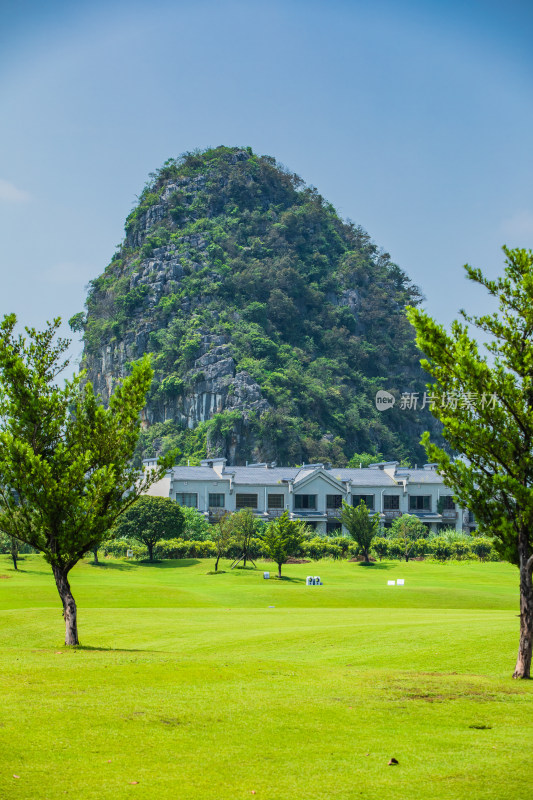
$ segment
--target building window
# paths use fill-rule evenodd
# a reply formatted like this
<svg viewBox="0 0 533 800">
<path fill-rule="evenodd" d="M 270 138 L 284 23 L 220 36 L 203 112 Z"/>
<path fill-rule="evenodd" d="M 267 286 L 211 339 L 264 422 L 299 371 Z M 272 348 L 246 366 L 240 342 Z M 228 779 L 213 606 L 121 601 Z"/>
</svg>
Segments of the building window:
<svg viewBox="0 0 533 800">
<path fill-rule="evenodd" d="M 242 493 L 240 494 L 236 494 L 236 508 L 239 509 L 257 509 L 258 503 L 258 498 L 257 494 L 246 494 Z"/>
<path fill-rule="evenodd" d="M 369 510 L 374 510 L 374 495 L 352 495 L 352 505 L 355 507 L 359 506 L 362 501 Z"/>
<path fill-rule="evenodd" d="M 443 510 L 455 510 L 456 506 L 452 496 L 442 496 L 441 499 L 443 502 L 442 504 Z"/>
<path fill-rule="evenodd" d="M 225 508 L 225 495 L 221 493 L 209 493 L 209 508 Z"/>
<path fill-rule="evenodd" d="M 416 511 L 431 511 L 431 496 L 409 496 L 409 509 Z"/>
<path fill-rule="evenodd" d="M 197 498 L 198 500 L 198 495 L 195 493 L 176 493 L 176 502 L 181 506 L 196 508 L 198 507 Z"/>
<path fill-rule="evenodd" d="M 282 509 L 284 506 L 284 494 L 268 494 L 268 509 Z"/>
<path fill-rule="evenodd" d="M 342 495 L 326 495 L 326 509 L 340 509 L 342 506 Z"/>
<path fill-rule="evenodd" d="M 384 510 L 399 510 L 399 499 L 400 499 L 398 495 L 384 495 L 383 499 L 384 503 Z"/>
<path fill-rule="evenodd" d="M 329 535 L 340 535 L 342 530 L 342 527 L 340 523 L 332 523 L 328 522 L 326 525 L 326 533 Z"/>
<path fill-rule="evenodd" d="M 298 495 L 294 495 L 294 510 L 316 510 L 316 495 L 306 495 L 300 494 Z"/>
</svg>

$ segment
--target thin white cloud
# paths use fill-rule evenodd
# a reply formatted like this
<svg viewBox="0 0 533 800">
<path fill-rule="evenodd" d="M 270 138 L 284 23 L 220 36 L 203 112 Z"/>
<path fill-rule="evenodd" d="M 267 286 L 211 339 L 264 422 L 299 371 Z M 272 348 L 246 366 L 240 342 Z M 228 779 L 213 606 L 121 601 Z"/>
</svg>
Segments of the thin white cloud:
<svg viewBox="0 0 533 800">
<path fill-rule="evenodd" d="M 523 210 L 503 222 L 501 228 L 503 233 L 510 237 L 525 237 L 529 238 L 529 246 L 533 246 L 533 211 Z M 508 244 L 513 247 L 513 242 L 509 241 Z M 524 246 L 523 242 L 517 246 Z"/>
<path fill-rule="evenodd" d="M 30 193 L 20 189 L 10 182 L 0 178 L 0 201 L 10 203 L 18 203 L 27 202 L 30 198 Z"/>
</svg>

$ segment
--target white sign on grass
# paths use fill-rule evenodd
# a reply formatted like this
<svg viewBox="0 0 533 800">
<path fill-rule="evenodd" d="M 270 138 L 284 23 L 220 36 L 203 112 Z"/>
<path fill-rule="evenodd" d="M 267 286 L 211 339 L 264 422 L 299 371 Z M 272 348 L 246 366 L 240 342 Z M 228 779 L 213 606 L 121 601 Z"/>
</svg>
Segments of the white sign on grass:
<svg viewBox="0 0 533 800">
<path fill-rule="evenodd" d="M 397 585 L 404 585 L 404 579 L 397 579 Z"/>
<path fill-rule="evenodd" d="M 394 585 L 396 585 L 396 581 L 394 580 L 388 580 L 388 582 L 387 582 L 389 586 Z"/>
</svg>

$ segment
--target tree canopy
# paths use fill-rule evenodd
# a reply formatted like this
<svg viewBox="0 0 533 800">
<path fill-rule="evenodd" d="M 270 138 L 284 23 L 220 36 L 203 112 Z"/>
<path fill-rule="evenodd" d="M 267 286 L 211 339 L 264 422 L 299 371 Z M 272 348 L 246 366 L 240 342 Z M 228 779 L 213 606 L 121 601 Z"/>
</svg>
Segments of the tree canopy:
<svg viewBox="0 0 533 800">
<path fill-rule="evenodd" d="M 137 499 L 118 519 L 114 528 L 116 537 L 132 538 L 146 545 L 149 555 L 149 561 L 153 561 L 153 548 L 158 540 L 177 538 L 181 537 L 184 529 L 185 521 L 182 509 L 171 498 L 145 495 Z"/>
<path fill-rule="evenodd" d="M 379 514 L 370 515 L 365 503 L 362 500 L 359 505 L 355 507 L 343 502 L 341 514 L 341 522 L 351 536 L 358 545 L 364 557 L 366 564 L 370 563 L 370 552 L 372 541 L 378 532 L 380 523 Z"/>
<path fill-rule="evenodd" d="M 429 528 L 420 521 L 415 515 L 407 514 L 403 514 L 392 521 L 390 532 L 390 537 L 396 539 L 401 550 L 402 554 L 407 562 L 410 558 L 417 554 L 419 540 L 427 538 L 429 534 Z"/>
<path fill-rule="evenodd" d="M 251 548 L 251 541 L 257 534 L 261 523 L 255 517 L 253 513 L 250 509 L 243 509 L 231 514 L 227 521 L 226 525 L 231 528 L 231 535 L 240 551 L 240 557 L 236 563 L 242 560 L 245 568 L 249 559 L 250 561 Z"/>
<path fill-rule="evenodd" d="M 212 526 L 211 537 L 216 549 L 215 573 L 217 572 L 220 559 L 223 555 L 225 555 L 232 541 L 233 533 L 232 515 L 228 513 L 225 513 L 218 523 Z"/>
<path fill-rule="evenodd" d="M 454 321 L 449 333 L 422 310 L 411 308 L 407 315 L 417 331 L 417 342 L 425 357 L 421 363 L 434 381 L 427 388 L 432 397 L 432 413 L 442 422 L 444 438 L 461 457 L 453 458 L 448 451 L 432 442 L 428 432 L 422 441 L 430 461 L 434 462 L 460 504 L 474 513 L 480 533 L 486 533 L 495 538 L 494 544 L 502 557 L 520 567 L 520 642 L 514 678 L 529 678 L 533 641 L 533 256 L 532 250 L 504 248 L 506 263 L 504 276 L 489 280 L 480 270 L 465 265 L 469 279 L 482 286 L 498 301 L 498 311 L 480 316 L 469 316 L 463 312 L 464 322 Z M 481 354 L 477 342 L 470 333 L 469 325 L 476 327 L 488 340 L 488 354 Z"/>
<path fill-rule="evenodd" d="M 286 511 L 278 519 L 270 522 L 264 531 L 262 538 L 266 551 L 278 566 L 278 578 L 282 577 L 281 570 L 288 557 L 296 554 L 303 540 L 304 535 L 302 521 L 290 520 L 288 512 Z"/>
</svg>

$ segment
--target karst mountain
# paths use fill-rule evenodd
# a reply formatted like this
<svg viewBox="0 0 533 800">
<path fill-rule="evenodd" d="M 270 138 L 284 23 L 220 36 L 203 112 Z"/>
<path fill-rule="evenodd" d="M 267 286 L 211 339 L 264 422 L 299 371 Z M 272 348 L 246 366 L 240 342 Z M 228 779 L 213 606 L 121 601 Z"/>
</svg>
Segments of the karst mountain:
<svg viewBox="0 0 533 800">
<path fill-rule="evenodd" d="M 375 408 L 376 391 L 384 388 L 399 397 L 403 392 L 424 392 L 425 381 L 411 328 L 404 314 L 405 305 L 419 303 L 419 292 L 406 275 L 360 226 L 344 221 L 318 192 L 268 156 L 258 156 L 249 148 L 219 147 L 169 160 L 153 175 L 126 221 L 124 241 L 100 276 L 91 281 L 85 312 L 72 318 L 71 327 L 84 332 L 83 367 L 105 403 L 116 380 L 127 374 L 133 360 L 152 352 L 155 377 L 145 410 L 139 459 L 179 446 L 183 463 L 195 463 L 204 456 L 224 456 L 230 464 L 270 461 L 285 465 L 316 462 L 344 465 L 357 453 L 366 452 L 389 458 L 424 461 L 419 439 L 422 431 L 433 424 L 428 411 L 402 409 L 399 402 L 383 413 Z"/>
</svg>

